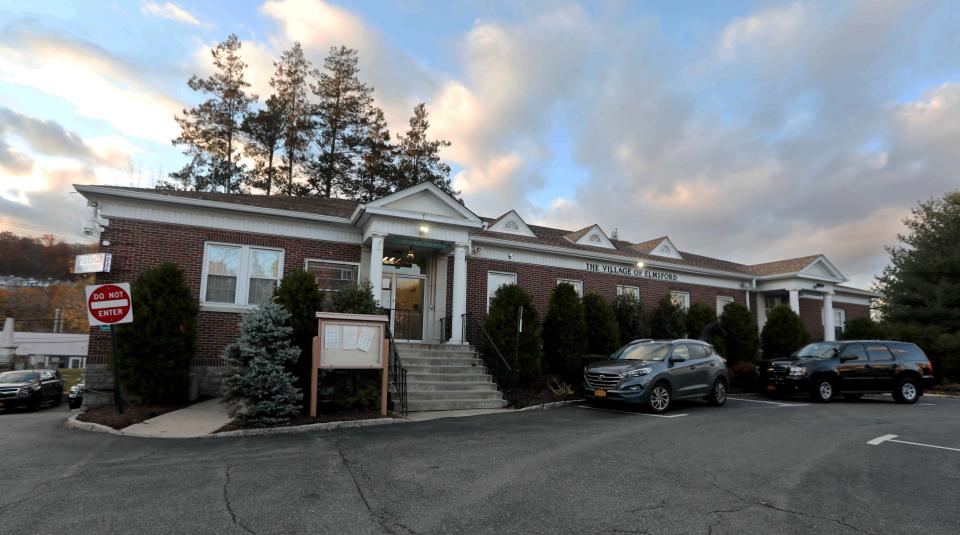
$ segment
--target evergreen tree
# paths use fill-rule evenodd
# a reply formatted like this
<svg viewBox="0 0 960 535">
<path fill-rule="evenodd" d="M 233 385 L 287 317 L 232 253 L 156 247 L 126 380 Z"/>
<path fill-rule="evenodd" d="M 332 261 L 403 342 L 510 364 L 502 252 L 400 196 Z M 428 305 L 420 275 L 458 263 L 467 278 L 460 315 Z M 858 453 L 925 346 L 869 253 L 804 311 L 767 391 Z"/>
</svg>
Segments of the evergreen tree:
<svg viewBox="0 0 960 535">
<path fill-rule="evenodd" d="M 311 64 L 305 57 L 299 42 L 295 42 L 289 50 L 283 52 L 279 61 L 274 63 L 275 72 L 269 83 L 275 92 L 276 106 L 282 117 L 282 131 L 284 178 L 277 190 L 287 195 L 302 195 L 306 193 L 306 187 L 298 181 L 297 173 L 303 161 L 313 134 L 312 108 L 307 99 L 308 77 L 311 71 Z"/>
<path fill-rule="evenodd" d="M 245 63 L 240 58 L 241 41 L 234 33 L 218 45 L 211 51 L 216 72 L 204 79 L 194 74 L 187 83 L 191 89 L 209 97 L 205 101 L 192 108 L 183 110 L 183 115 L 174 117 L 181 128 L 181 134 L 172 144 L 185 147 L 184 153 L 191 157 L 191 162 L 174 177 L 182 182 L 191 181 L 195 190 L 220 188 L 225 192 L 238 192 L 244 168 L 237 163 L 239 151 L 240 126 L 250 107 L 257 97 L 246 93 L 249 84 L 244 80 Z M 206 155 L 206 159 L 197 159 L 200 154 Z"/>
<path fill-rule="evenodd" d="M 362 314 L 378 314 L 383 312 L 374 299 L 372 284 L 368 281 L 359 285 L 349 285 L 341 289 L 337 292 L 333 294 L 332 302 L 332 306 L 335 312 Z"/>
<path fill-rule="evenodd" d="M 933 325 L 948 333 L 960 332 L 960 244 L 960 190 L 946 193 L 942 198 L 920 203 L 904 221 L 908 233 L 898 236 L 900 245 L 887 248 L 891 263 L 877 280 L 877 289 L 885 298 L 879 303 L 885 320 L 920 325 Z"/>
<path fill-rule="evenodd" d="M 117 345 L 120 356 L 120 367 L 122 387 L 135 398 L 144 403 L 177 403 L 187 398 L 190 381 L 189 374 L 196 347 L 196 333 L 198 305 L 187 284 L 183 271 L 174 263 L 162 263 L 144 271 L 131 286 L 134 322 L 117 326 Z"/>
<path fill-rule="evenodd" d="M 324 70 L 320 72 L 318 80 L 311 87 L 318 100 L 315 110 L 317 155 L 310 163 L 310 174 L 308 181 L 312 191 L 325 198 L 330 198 L 338 191 L 351 191 L 354 187 L 356 160 L 361 152 L 367 128 L 372 102 L 372 89 L 358 79 L 358 56 L 355 50 L 342 46 L 338 48 L 333 47 L 324 62 Z"/>
<path fill-rule="evenodd" d="M 848 340 L 867 340 L 886 339 L 889 335 L 883 325 L 874 321 L 869 317 L 861 317 L 852 319 L 846 321 L 845 327 L 840 336 L 841 339 Z"/>
<path fill-rule="evenodd" d="M 238 372 L 224 380 L 224 401 L 228 404 L 229 412 L 241 426 L 286 424 L 290 417 L 299 412 L 303 394 L 295 385 L 296 377 L 286 369 L 298 359 L 300 350 L 290 344 L 293 330 L 289 325 L 290 316 L 280 304 L 266 302 L 241 319 L 239 340 L 227 348 L 224 355 L 226 365 L 237 368 Z"/>
<path fill-rule="evenodd" d="M 659 301 L 652 314 L 650 320 L 650 328 L 652 337 L 656 339 L 676 339 L 683 338 L 686 332 L 685 323 L 685 314 L 682 308 L 674 302 L 668 294 Z"/>
<path fill-rule="evenodd" d="M 299 357 L 292 367 L 297 379 L 297 386 L 303 392 L 309 392 L 312 375 L 312 349 L 313 337 L 318 335 L 318 321 L 315 313 L 323 310 L 324 294 L 318 287 L 314 275 L 304 270 L 296 270 L 284 276 L 275 292 L 275 301 L 283 307 L 290 315 L 293 342 L 300 352 Z M 304 396 L 304 403 L 309 402 L 309 396 Z"/>
<path fill-rule="evenodd" d="M 439 150 L 452 144 L 446 140 L 428 140 L 427 133 L 429 127 L 428 114 L 424 103 L 420 103 L 415 106 L 413 115 L 409 121 L 409 128 L 404 135 L 399 136 L 399 142 L 398 175 L 395 189 L 400 190 L 423 182 L 430 181 L 452 196 L 458 198 L 460 193 L 453 190 L 449 175 L 451 170 L 449 166 L 440 159 Z"/>
<path fill-rule="evenodd" d="M 268 195 L 274 194 L 277 183 L 277 168 L 275 164 L 275 158 L 280 147 L 284 131 L 283 126 L 283 113 L 279 106 L 279 101 L 274 95 L 266 100 L 266 108 L 249 115 L 244 120 L 241 128 L 245 136 L 247 143 L 244 151 L 246 156 L 254 161 L 254 167 L 247 173 L 246 182 L 251 189 L 255 188 L 263 191 Z"/>
<path fill-rule="evenodd" d="M 397 172 L 396 161 L 396 148 L 391 142 L 391 136 L 381 109 L 374 107 L 366 126 L 366 132 L 361 148 L 361 154 L 356 179 L 344 185 L 344 191 L 347 197 L 363 203 L 369 202 L 392 193 L 391 187 L 396 183 Z"/>
<path fill-rule="evenodd" d="M 716 315 L 713 309 L 706 304 L 699 302 L 694 302 L 686 312 L 685 319 L 686 337 L 694 339 L 699 339 L 705 327 L 716 319 Z"/>
<path fill-rule="evenodd" d="M 486 337 L 482 338 L 480 348 L 500 387 L 510 387 L 515 383 L 521 386 L 529 385 L 542 375 L 541 348 L 542 341 L 539 315 L 530 296 L 516 284 L 500 286 L 494 296 L 484 323 L 485 329 L 512 369 L 512 374 L 502 364 L 498 355 Z M 523 331 L 518 334 L 520 307 L 523 311 Z"/>
<path fill-rule="evenodd" d="M 566 381 L 575 383 L 579 381 L 581 359 L 586 349 L 586 326 L 582 303 L 574 287 L 566 282 L 557 285 L 551 295 L 543 327 L 543 344 L 545 364 L 549 373 L 559 375 Z"/>
<path fill-rule="evenodd" d="M 763 358 L 769 360 L 787 358 L 795 351 L 806 345 L 810 340 L 810 336 L 798 315 L 787 306 L 782 305 L 775 308 L 768 313 L 766 323 L 761 334 Z"/>
<path fill-rule="evenodd" d="M 618 296 L 613 305 L 614 311 L 620 334 L 620 346 L 624 345 L 634 340 L 646 338 L 650 338 L 649 325 L 646 320 L 642 302 L 639 297 L 625 293 Z"/>
<path fill-rule="evenodd" d="M 620 334 L 613 308 L 601 295 L 592 293 L 585 296 L 583 300 L 583 306 L 585 319 L 587 342 L 586 353 L 594 355 L 611 355 L 620 345 Z"/>
<path fill-rule="evenodd" d="M 726 333 L 718 340 L 710 341 L 716 346 L 718 351 L 728 360 L 728 364 L 732 365 L 738 362 L 753 362 L 757 360 L 759 345 L 759 338 L 755 321 L 747 307 L 739 303 L 731 303 L 725 306 L 719 322 Z"/>
</svg>

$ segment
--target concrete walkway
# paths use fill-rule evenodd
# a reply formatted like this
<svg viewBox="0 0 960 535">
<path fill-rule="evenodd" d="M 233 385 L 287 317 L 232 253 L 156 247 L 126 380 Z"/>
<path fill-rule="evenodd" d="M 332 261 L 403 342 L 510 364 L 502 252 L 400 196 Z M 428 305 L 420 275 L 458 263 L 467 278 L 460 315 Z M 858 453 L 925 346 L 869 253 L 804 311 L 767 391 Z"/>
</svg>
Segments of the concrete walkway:
<svg viewBox="0 0 960 535">
<path fill-rule="evenodd" d="M 122 429 L 121 432 L 125 434 L 149 437 L 184 438 L 207 436 L 224 426 L 231 421 L 220 398 L 210 400 L 194 404 L 182 409 L 166 413 Z"/>
</svg>

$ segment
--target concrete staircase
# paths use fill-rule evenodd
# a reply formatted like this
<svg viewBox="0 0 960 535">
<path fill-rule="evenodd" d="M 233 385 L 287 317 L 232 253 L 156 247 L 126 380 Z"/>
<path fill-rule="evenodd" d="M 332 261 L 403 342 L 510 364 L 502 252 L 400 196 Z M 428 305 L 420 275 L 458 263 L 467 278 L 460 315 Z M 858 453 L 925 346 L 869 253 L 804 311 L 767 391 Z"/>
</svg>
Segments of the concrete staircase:
<svg viewBox="0 0 960 535">
<path fill-rule="evenodd" d="M 487 374 L 475 348 L 467 345 L 415 344 L 397 343 L 402 366 L 407 369 L 407 398 L 409 411 L 423 411 L 504 408 L 506 403 L 491 376 Z"/>
</svg>

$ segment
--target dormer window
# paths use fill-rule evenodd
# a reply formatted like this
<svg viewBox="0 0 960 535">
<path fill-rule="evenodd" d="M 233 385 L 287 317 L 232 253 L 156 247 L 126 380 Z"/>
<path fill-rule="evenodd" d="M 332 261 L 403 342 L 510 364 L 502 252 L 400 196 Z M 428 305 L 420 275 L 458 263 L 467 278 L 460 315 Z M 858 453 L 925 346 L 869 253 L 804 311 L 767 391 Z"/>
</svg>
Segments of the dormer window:
<svg viewBox="0 0 960 535">
<path fill-rule="evenodd" d="M 504 225 L 504 228 L 508 230 L 518 231 L 519 230 L 519 226 L 516 221 L 509 220 L 511 221 L 506 221 Z"/>
<path fill-rule="evenodd" d="M 538 237 L 526 224 L 520 216 L 513 209 L 501 216 L 491 223 L 487 230 L 494 232 L 499 232 L 524 236 L 534 238 Z"/>
<path fill-rule="evenodd" d="M 591 234 L 589 238 L 589 242 L 600 243 L 601 239 L 599 235 L 595 234 Z"/>
</svg>

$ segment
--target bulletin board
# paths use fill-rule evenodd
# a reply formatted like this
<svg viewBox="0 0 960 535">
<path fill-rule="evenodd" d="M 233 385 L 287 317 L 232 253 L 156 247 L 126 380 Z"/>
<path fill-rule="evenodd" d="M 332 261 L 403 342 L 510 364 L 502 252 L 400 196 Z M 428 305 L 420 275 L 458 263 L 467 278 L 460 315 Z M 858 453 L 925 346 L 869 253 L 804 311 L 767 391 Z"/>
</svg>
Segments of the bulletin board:
<svg viewBox="0 0 960 535">
<path fill-rule="evenodd" d="M 315 417 L 317 413 L 317 392 L 320 369 L 382 369 L 381 378 L 381 414 L 387 416 L 388 360 L 387 326 L 389 321 L 388 316 L 338 313 L 317 313 L 318 323 L 318 334 L 313 340 L 313 360 L 311 384 L 311 401 L 310 414 Z"/>
</svg>

